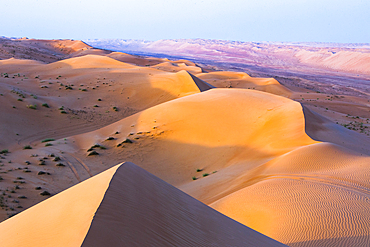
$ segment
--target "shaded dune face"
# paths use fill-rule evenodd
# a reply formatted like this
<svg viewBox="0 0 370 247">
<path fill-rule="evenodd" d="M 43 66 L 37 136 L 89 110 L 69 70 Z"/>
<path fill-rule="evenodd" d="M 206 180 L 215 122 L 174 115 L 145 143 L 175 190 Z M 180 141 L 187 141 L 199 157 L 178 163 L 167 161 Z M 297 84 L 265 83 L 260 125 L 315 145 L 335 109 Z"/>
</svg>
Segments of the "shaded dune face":
<svg viewBox="0 0 370 247">
<path fill-rule="evenodd" d="M 121 246 L 125 245 L 136 246 L 252 246 L 283 246 L 283 245 L 256 232 L 222 215 L 142 169 L 130 163 L 124 163 L 117 170 L 111 181 L 108 189 L 95 215 L 82 246 Z"/>
</svg>

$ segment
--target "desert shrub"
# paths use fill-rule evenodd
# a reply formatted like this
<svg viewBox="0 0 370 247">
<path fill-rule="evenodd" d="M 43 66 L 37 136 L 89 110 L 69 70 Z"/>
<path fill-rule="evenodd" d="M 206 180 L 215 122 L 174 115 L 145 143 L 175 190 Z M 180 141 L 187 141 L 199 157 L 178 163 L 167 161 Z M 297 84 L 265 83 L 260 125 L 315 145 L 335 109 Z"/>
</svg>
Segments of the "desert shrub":
<svg viewBox="0 0 370 247">
<path fill-rule="evenodd" d="M 44 191 L 39 194 L 43 196 L 47 196 L 51 195 L 48 191 Z"/>
<path fill-rule="evenodd" d="M 53 146 L 53 144 L 51 143 L 47 143 L 46 142 L 45 147 L 49 146 Z"/>
<path fill-rule="evenodd" d="M 99 153 L 94 150 L 88 154 L 88 156 L 99 155 Z"/>
<path fill-rule="evenodd" d="M 43 103 L 42 106 L 48 108 L 49 108 L 49 105 L 47 103 Z"/>
<path fill-rule="evenodd" d="M 209 175 L 208 173 L 205 173 L 201 176 L 205 177 Z"/>
<path fill-rule="evenodd" d="M 27 105 L 27 108 L 36 110 L 37 109 L 37 105 Z"/>
<path fill-rule="evenodd" d="M 31 149 L 33 148 L 29 145 L 27 145 L 22 148 L 24 149 Z"/>
<path fill-rule="evenodd" d="M 41 141 L 42 143 L 47 142 L 53 141 L 56 139 L 51 138 L 47 138 Z"/>
<path fill-rule="evenodd" d="M 133 143 L 133 141 L 127 138 L 121 143 Z"/>
</svg>

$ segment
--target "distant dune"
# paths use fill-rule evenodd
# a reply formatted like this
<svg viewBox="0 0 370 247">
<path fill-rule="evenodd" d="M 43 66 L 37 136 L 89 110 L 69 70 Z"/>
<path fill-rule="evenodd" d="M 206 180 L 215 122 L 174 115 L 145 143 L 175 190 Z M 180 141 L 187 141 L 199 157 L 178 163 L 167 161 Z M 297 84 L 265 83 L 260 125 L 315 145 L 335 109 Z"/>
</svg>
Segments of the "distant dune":
<svg viewBox="0 0 370 247">
<path fill-rule="evenodd" d="M 148 57 L 94 48 L 80 41 L 64 40 L 37 40 L 0 38 L 0 125 L 0 228 L 1 246 L 284 246 L 369 246 L 370 198 L 370 108 L 366 84 L 367 46 L 335 46 L 230 42 L 226 41 L 185 40 L 131 43 L 137 47 L 170 48 L 175 52 L 191 51 L 203 58 L 211 59 L 217 56 L 226 62 L 206 64 L 206 60 L 186 60 L 179 57 Z M 247 63 L 253 63 L 251 70 L 240 71 L 242 67 L 230 68 L 228 61 Z M 358 70 L 362 71 L 358 78 L 354 73 Z M 254 70 L 258 64 L 260 76 Z M 325 78 L 322 82 L 311 77 Z M 273 71 L 279 75 L 268 76 Z"/>
</svg>

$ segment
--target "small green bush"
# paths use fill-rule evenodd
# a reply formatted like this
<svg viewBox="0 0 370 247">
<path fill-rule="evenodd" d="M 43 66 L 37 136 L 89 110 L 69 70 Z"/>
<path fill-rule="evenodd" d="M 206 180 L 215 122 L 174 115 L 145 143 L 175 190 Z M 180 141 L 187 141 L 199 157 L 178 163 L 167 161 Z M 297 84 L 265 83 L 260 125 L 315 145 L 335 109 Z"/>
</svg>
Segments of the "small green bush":
<svg viewBox="0 0 370 247">
<path fill-rule="evenodd" d="M 27 108 L 36 110 L 37 109 L 37 105 L 27 105 Z"/>
<path fill-rule="evenodd" d="M 94 150 L 88 154 L 88 156 L 99 155 L 99 153 Z"/>
<path fill-rule="evenodd" d="M 48 191 L 44 191 L 39 194 L 43 196 L 47 196 L 51 195 Z"/>
<path fill-rule="evenodd" d="M 48 108 L 49 108 L 49 105 L 47 103 L 43 103 L 42 106 Z"/>
<path fill-rule="evenodd" d="M 24 149 L 31 149 L 33 148 L 29 145 L 27 145 L 22 148 Z"/>
<path fill-rule="evenodd" d="M 41 141 L 42 143 L 47 142 L 53 141 L 56 139 L 51 138 L 47 138 Z"/>
</svg>

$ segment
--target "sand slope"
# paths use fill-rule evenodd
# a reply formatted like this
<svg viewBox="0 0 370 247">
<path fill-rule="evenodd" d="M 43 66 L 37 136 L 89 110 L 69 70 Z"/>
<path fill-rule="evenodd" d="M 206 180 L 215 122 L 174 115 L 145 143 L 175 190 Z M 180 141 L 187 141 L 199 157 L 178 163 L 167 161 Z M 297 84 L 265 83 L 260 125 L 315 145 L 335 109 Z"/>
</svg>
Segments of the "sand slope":
<svg viewBox="0 0 370 247">
<path fill-rule="evenodd" d="M 30 60 L 10 59 L 0 61 L 2 77 L 0 79 L 0 90 L 1 94 L 0 101 L 4 108 L 0 115 L 4 129 L 12 129 L 1 134 L 0 148 L 10 148 L 10 143 L 17 139 L 16 143 L 27 142 L 50 137 L 64 137 L 82 132 L 75 129 L 82 128 L 87 132 L 118 120 L 137 112 L 158 104 L 187 95 L 200 92 L 195 76 L 191 76 L 185 71 L 180 71 L 176 73 L 165 72 L 148 67 L 141 67 L 115 60 L 106 56 L 92 55 L 87 55 L 47 64 Z M 31 110 L 26 108 L 31 105 L 35 105 L 37 109 Z M 57 109 L 64 108 L 65 115 L 61 114 Z M 7 117 L 10 113 L 16 115 L 11 118 Z M 46 102 L 49 108 L 43 107 Z M 8 73 L 9 77 L 5 77 L 4 73 Z M 19 126 L 13 129 L 9 126 Z M 42 125 L 38 124 L 41 118 Z"/>
<path fill-rule="evenodd" d="M 197 75 L 200 79 L 204 80 L 209 83 L 216 87 L 221 88 L 236 88 L 253 89 L 271 93 L 273 94 L 280 95 L 286 97 L 290 97 L 292 92 L 288 89 L 282 85 L 276 80 L 272 78 L 258 78 L 250 77 L 248 74 L 240 72 L 220 71 L 216 72 L 212 72 L 208 73 L 198 74 Z"/>
<path fill-rule="evenodd" d="M 98 162 L 93 167 L 108 168 L 111 162 L 115 162 L 119 159 L 135 162 L 140 166 L 164 180 L 176 186 L 185 185 L 191 182 L 191 194 L 206 203 L 214 201 L 221 195 L 228 194 L 242 184 L 243 180 L 235 178 L 242 176 L 243 172 L 298 147 L 316 143 L 305 134 L 303 114 L 300 104 L 282 97 L 253 90 L 239 89 L 212 89 L 205 92 L 188 96 L 156 106 L 93 132 L 76 136 L 72 139 L 79 151 L 86 155 L 89 148 L 96 143 L 103 145 L 108 149 L 98 151 L 100 155 L 94 159 L 90 158 L 91 162 Z M 208 178 L 201 179 L 203 173 L 210 173 L 219 171 Z M 134 143 L 123 143 L 120 147 L 116 147 L 128 138 Z M 199 190 L 199 186 L 206 186 L 209 189 Z M 225 169 L 226 176 L 222 176 L 221 169 Z M 193 176 L 200 178 L 196 181 L 191 181 Z M 110 136 L 115 138 L 111 141 L 105 141 Z M 111 157 L 108 163 L 104 157 Z M 202 173 L 196 170 L 202 168 Z M 241 166 L 245 161 L 247 165 Z"/>
<path fill-rule="evenodd" d="M 326 246 L 330 245 L 363 246 L 369 242 L 367 230 L 370 226 L 370 212 L 364 209 L 369 208 L 370 190 L 368 183 L 370 169 L 367 165 L 370 161 L 370 157 L 365 157 L 339 146 L 327 143 L 320 143 L 300 148 L 279 157 L 261 166 L 256 169 L 254 182 L 244 188 L 213 203 L 211 207 L 244 224 L 273 238 L 292 246 Z"/>
<path fill-rule="evenodd" d="M 90 226 L 93 217 L 97 208 L 100 204 L 112 178 L 118 166 L 116 166 L 94 177 L 66 190 L 55 196 L 36 205 L 17 215 L 12 218 L 5 221 L 0 224 L 0 231 L 1 245 L 10 247 L 23 246 L 80 246 Z"/>
<path fill-rule="evenodd" d="M 168 246 L 179 245 L 184 246 L 205 245 L 224 246 L 228 245 L 237 246 L 285 246 L 224 216 L 131 163 L 126 163 L 114 167 L 43 202 L 0 224 L 1 246 L 67 246 L 132 246 Z"/>
<path fill-rule="evenodd" d="M 142 169 L 130 163 L 125 163 L 118 168 L 110 183 L 109 187 L 95 215 L 82 246 L 121 246 L 125 245 L 134 246 L 282 246 L 281 244 L 258 233 L 226 217 L 211 209 L 170 185 L 164 182 Z"/>
</svg>

